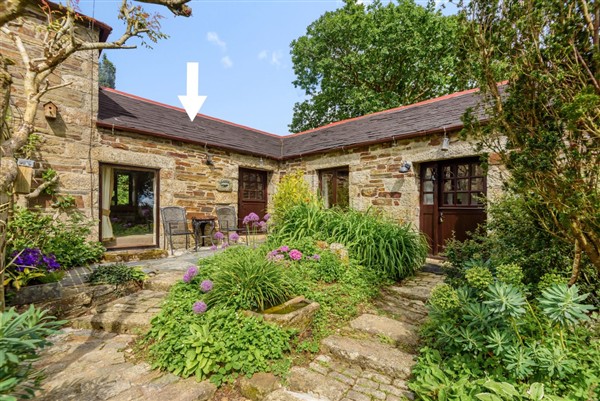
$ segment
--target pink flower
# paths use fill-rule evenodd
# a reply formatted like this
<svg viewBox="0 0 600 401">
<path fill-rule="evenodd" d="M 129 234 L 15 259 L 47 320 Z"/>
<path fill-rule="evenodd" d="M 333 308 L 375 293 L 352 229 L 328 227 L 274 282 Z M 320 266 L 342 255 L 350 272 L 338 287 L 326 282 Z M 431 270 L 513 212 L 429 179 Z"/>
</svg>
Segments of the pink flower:
<svg viewBox="0 0 600 401">
<path fill-rule="evenodd" d="M 294 249 L 289 252 L 289 256 L 291 260 L 297 261 L 301 259 L 302 259 L 302 253 L 299 251 L 295 249 Z"/>
<path fill-rule="evenodd" d="M 217 249 L 217 245 L 212 245 L 210 248 L 211 251 L 216 251 Z"/>
<path fill-rule="evenodd" d="M 224 234 L 221 232 L 219 231 L 215 233 L 214 236 L 215 239 L 220 240 L 224 239 Z"/>
<path fill-rule="evenodd" d="M 290 248 L 289 247 L 284 245 L 285 246 L 281 246 L 279 249 L 279 251 L 284 252 L 288 252 Z"/>
<path fill-rule="evenodd" d="M 266 232 L 267 230 L 267 223 L 263 221 L 259 221 L 261 222 L 258 222 L 258 225 L 260 229 L 262 232 Z"/>
<path fill-rule="evenodd" d="M 229 243 L 228 245 L 225 241 L 221 246 L 222 249 L 226 249 L 229 245 Z"/>
<path fill-rule="evenodd" d="M 205 280 L 200 284 L 200 288 L 204 293 L 211 291 L 213 287 L 213 282 L 210 280 Z"/>
<path fill-rule="evenodd" d="M 259 221 L 259 217 L 256 213 L 252 212 L 245 216 L 243 220 L 243 224 L 246 225 L 252 222 L 256 222 Z"/>
<path fill-rule="evenodd" d="M 263 219 L 265 222 L 269 220 L 271 216 L 268 212 L 267 214 L 264 215 Z"/>
<path fill-rule="evenodd" d="M 229 236 L 229 240 L 234 243 L 238 241 L 240 237 L 239 236 L 236 232 L 232 232 Z"/>
<path fill-rule="evenodd" d="M 313 260 L 319 261 L 321 258 L 322 257 L 318 254 L 314 254 L 312 257 Z"/>
</svg>

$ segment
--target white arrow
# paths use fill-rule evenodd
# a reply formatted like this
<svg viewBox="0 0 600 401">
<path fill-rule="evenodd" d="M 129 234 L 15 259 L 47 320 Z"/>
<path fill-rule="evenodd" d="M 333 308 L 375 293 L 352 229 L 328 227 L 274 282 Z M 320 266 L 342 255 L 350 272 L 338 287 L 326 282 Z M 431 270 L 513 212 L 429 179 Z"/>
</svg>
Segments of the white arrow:
<svg viewBox="0 0 600 401">
<path fill-rule="evenodd" d="M 179 99 L 186 111 L 191 121 L 193 121 L 208 96 L 198 96 L 198 84 L 199 70 L 197 62 L 187 62 L 187 92 L 185 96 L 182 95 L 178 96 Z"/>
</svg>

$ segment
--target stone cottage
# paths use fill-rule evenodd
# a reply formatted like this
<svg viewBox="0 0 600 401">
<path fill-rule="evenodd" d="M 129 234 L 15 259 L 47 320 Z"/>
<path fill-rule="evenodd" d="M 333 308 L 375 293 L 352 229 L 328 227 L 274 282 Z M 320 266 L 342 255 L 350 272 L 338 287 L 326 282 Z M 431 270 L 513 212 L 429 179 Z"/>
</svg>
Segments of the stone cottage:
<svg viewBox="0 0 600 401">
<path fill-rule="evenodd" d="M 110 248 L 162 247 L 160 208 L 166 206 L 184 206 L 188 212 L 213 215 L 218 206 L 234 206 L 240 219 L 250 212 L 265 214 L 282 174 L 301 169 L 311 187 L 320 193 L 327 207 L 335 205 L 363 210 L 376 207 L 398 222 L 411 222 L 429 237 L 432 256 L 441 252 L 445 240 L 455 234 L 459 239 L 485 219 L 481 196 L 493 196 L 500 191 L 500 168 L 492 154 L 489 170 L 485 173 L 479 156 L 470 142 L 461 140 L 457 134 L 462 128 L 461 117 L 467 109 L 476 105 L 479 99 L 477 90 L 465 91 L 418 103 L 339 122 L 298 134 L 279 136 L 203 115 L 191 122 L 184 110 L 115 90 L 98 87 L 97 52 L 80 53 L 59 69 L 57 79 L 74 81 L 73 85 L 48 94 L 44 101 L 53 103 L 58 110 L 56 119 L 45 118 L 42 109 L 35 124 L 44 141 L 34 158 L 36 171 L 51 167 L 60 173 L 59 193 L 74 195 L 78 207 L 90 217 L 99 220 L 97 236 Z M 90 33 L 104 39 L 111 28 L 98 22 Z M 1 51 L 15 52 L 3 39 Z M 31 12 L 28 24 L 36 22 L 37 15 Z M 17 82 L 19 70 L 15 66 L 14 73 Z M 32 29 L 28 34 L 38 39 Z"/>
</svg>

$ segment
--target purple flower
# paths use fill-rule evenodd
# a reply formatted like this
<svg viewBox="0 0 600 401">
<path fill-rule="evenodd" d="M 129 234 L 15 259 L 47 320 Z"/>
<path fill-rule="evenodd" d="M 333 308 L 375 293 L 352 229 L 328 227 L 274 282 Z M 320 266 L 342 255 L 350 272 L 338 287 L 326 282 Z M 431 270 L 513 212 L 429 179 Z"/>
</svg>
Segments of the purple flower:
<svg viewBox="0 0 600 401">
<path fill-rule="evenodd" d="M 198 268 L 195 266 L 191 266 L 191 268 L 190 266 L 185 274 L 184 273 L 183 280 L 186 283 L 192 282 L 191 281 L 198 273 Z"/>
<path fill-rule="evenodd" d="M 217 245 L 212 245 L 210 248 L 211 251 L 216 251 L 217 249 Z"/>
<path fill-rule="evenodd" d="M 197 301 L 199 302 L 195 302 L 193 306 L 193 312 L 197 314 L 200 314 L 206 312 L 207 308 L 207 307 L 206 303 L 202 301 Z"/>
<path fill-rule="evenodd" d="M 225 241 L 221 246 L 222 249 L 227 249 L 225 248 L 229 247 L 229 243 L 228 245 Z"/>
<path fill-rule="evenodd" d="M 261 221 L 257 223 L 258 226 L 262 232 L 266 232 L 267 230 L 267 223 L 265 221 Z"/>
<path fill-rule="evenodd" d="M 56 261 L 56 258 L 54 254 L 50 254 L 42 256 L 42 261 L 46 268 L 47 272 L 52 272 L 56 271 L 60 268 L 60 264 Z"/>
<path fill-rule="evenodd" d="M 289 252 L 289 256 L 291 260 L 297 261 L 301 259 L 302 257 L 302 253 L 299 251 L 295 249 L 294 249 Z"/>
<path fill-rule="evenodd" d="M 274 251 L 270 251 L 267 255 L 267 259 L 270 260 L 276 260 L 276 258 L 279 254 L 279 251 L 277 250 L 272 250 Z M 281 256 L 283 256 L 282 254 Z"/>
<path fill-rule="evenodd" d="M 200 285 L 200 289 L 205 293 L 211 291 L 213 287 L 213 282 L 210 280 L 204 280 Z"/>
<path fill-rule="evenodd" d="M 288 252 L 290 248 L 289 247 L 284 245 L 285 246 L 281 246 L 279 249 L 279 251 L 284 252 Z"/>
<path fill-rule="evenodd" d="M 252 222 L 256 222 L 259 221 L 259 217 L 256 213 L 252 212 L 245 216 L 243 220 L 243 224 L 246 225 Z"/>
<path fill-rule="evenodd" d="M 280 261 L 284 260 L 284 255 L 282 254 L 278 254 L 273 257 L 274 262 L 275 261 Z"/>
<path fill-rule="evenodd" d="M 234 243 L 238 241 L 240 237 L 239 236 L 236 232 L 232 232 L 229 236 L 229 240 Z"/>
<path fill-rule="evenodd" d="M 313 260 L 319 261 L 321 258 L 322 257 L 318 254 L 314 254 L 312 257 Z"/>
<path fill-rule="evenodd" d="M 264 215 L 263 219 L 265 222 L 269 220 L 271 216 L 268 212 L 267 214 Z"/>
<path fill-rule="evenodd" d="M 218 240 L 223 240 L 225 236 L 224 235 L 222 232 L 219 231 L 214 234 L 214 238 Z"/>
</svg>

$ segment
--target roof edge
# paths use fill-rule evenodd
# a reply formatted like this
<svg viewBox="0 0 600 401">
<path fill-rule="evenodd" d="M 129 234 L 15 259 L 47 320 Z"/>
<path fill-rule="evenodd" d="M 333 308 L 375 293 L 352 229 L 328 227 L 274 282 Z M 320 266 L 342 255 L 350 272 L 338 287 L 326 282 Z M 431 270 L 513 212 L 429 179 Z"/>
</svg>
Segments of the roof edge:
<svg viewBox="0 0 600 401">
<path fill-rule="evenodd" d="M 95 26 L 99 29 L 100 33 L 99 40 L 101 42 L 106 42 L 109 36 L 113 29 L 112 27 L 105 23 L 87 15 L 80 12 L 75 9 L 73 9 L 76 15 L 81 17 L 85 20 L 91 22 L 93 26 Z M 54 1 L 45 1 L 52 9 L 57 10 L 62 10 L 67 8 L 63 4 L 57 3 Z"/>
<path fill-rule="evenodd" d="M 167 134 L 150 131 L 107 123 L 99 121 L 96 121 L 96 127 L 122 131 L 162 138 L 181 142 L 212 147 L 232 151 L 239 153 L 267 158 L 278 161 L 282 160 L 283 158 L 267 154 L 248 151 L 230 146 L 220 144 L 216 144 L 204 141 L 196 141 L 172 136 Z"/>
</svg>

